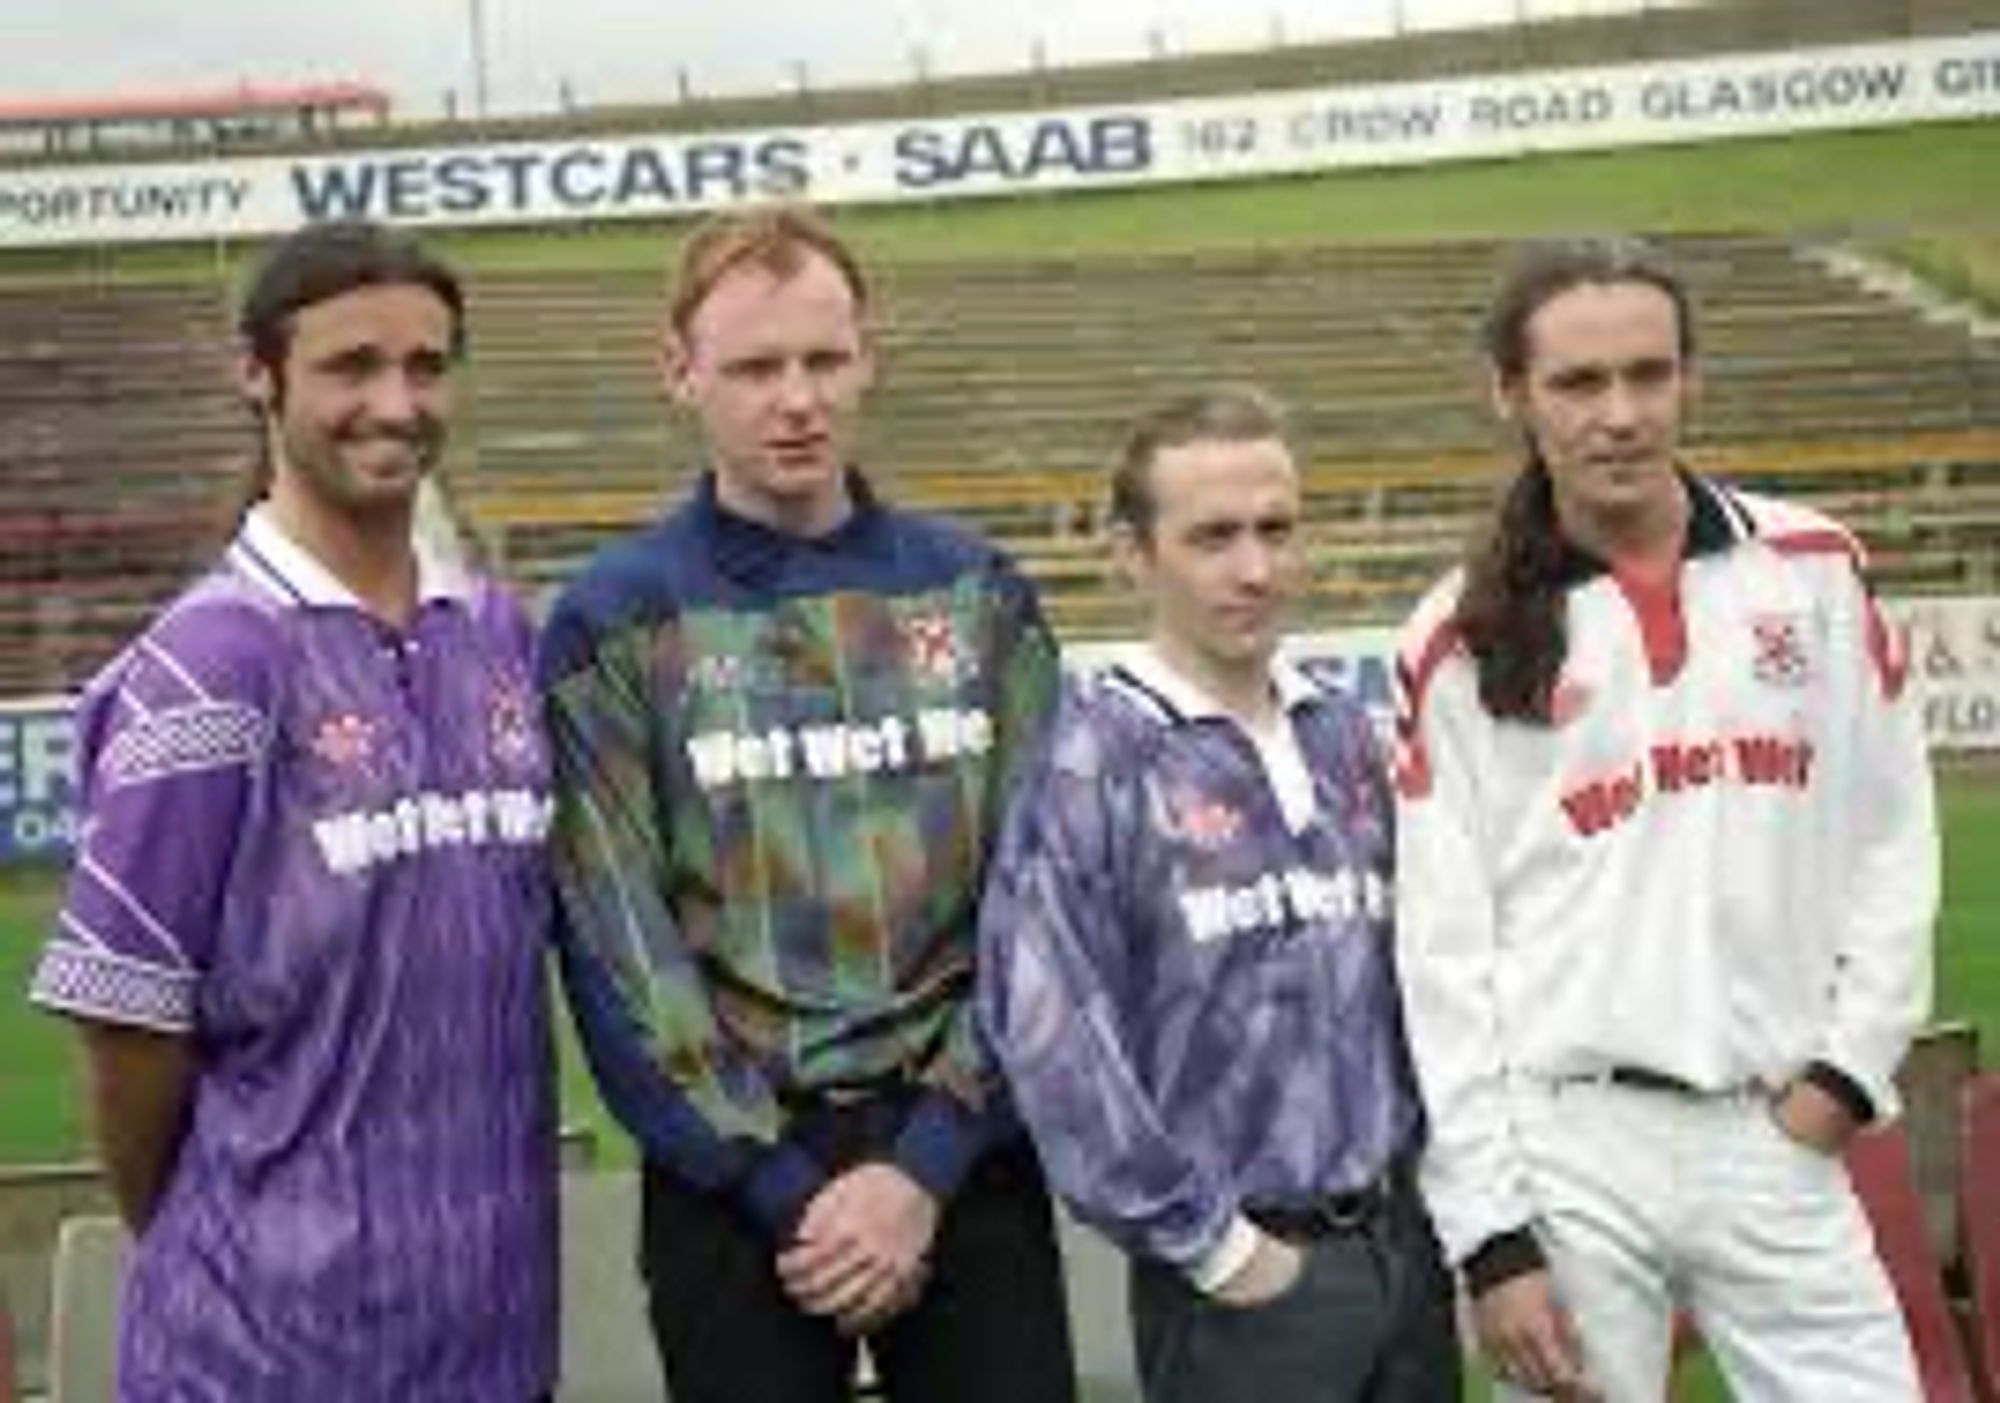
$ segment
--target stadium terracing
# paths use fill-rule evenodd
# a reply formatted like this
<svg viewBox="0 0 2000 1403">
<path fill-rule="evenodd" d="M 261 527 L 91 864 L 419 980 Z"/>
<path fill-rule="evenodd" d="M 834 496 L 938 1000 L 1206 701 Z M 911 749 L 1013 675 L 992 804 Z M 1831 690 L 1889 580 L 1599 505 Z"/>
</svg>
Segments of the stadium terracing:
<svg viewBox="0 0 2000 1403">
<path fill-rule="evenodd" d="M 1153 398 L 1221 378 L 1258 381 L 1291 403 L 1306 467 L 1314 567 L 1305 622 L 1318 627 L 1393 619 L 1455 552 L 1507 459 L 1480 401 L 1471 335 L 1499 250 L 1490 243 L 1454 243 L 1053 261 L 953 261 L 886 269 L 883 382 L 865 455 L 897 498 L 976 523 L 1012 548 L 1044 586 L 1053 618 L 1070 638 L 1130 630 L 1123 591 L 1109 586 L 1099 520 L 1103 475 L 1128 416 Z M 227 309 L 206 283 L 0 290 L 0 693 L 63 690 L 100 663 L 213 549 L 252 433 L 229 387 Z M 1702 297 L 1705 382 L 1692 457 L 1731 481 L 1780 487 L 1856 523 L 1868 540 L 1882 587 L 1895 592 L 1992 592 L 2000 535 L 2000 349 L 1870 291 L 1808 249 L 1763 236 L 1681 236 L 1664 241 Z M 650 365 L 659 291 L 656 273 L 542 273 L 479 277 L 467 400 L 449 482 L 464 520 L 502 572 L 532 589 L 556 584 L 599 543 L 651 517 L 698 457 L 684 427 L 664 414 Z"/>
<path fill-rule="evenodd" d="M 1458 549 L 1509 456 L 1482 405 L 1471 334 L 1501 250 L 1487 241 L 998 260 L 950 257 L 882 269 L 884 377 L 864 458 L 898 499 L 972 521 L 1012 548 L 1044 586 L 1052 616 L 1068 638 L 1124 633 L 1134 625 L 1121 589 L 1110 587 L 1099 528 L 1103 473 L 1129 415 L 1160 395 L 1221 379 L 1258 381 L 1291 404 L 1307 470 L 1314 580 L 1303 622 L 1317 628 L 1394 620 Z M 252 432 L 230 388 L 228 295 L 214 276 L 95 279 L 0 282 L 0 695 L 69 690 L 99 664 L 214 550 Z M 1774 486 L 1830 509 L 1864 532 L 1885 590 L 1992 594 L 2000 568 L 2000 345 L 1877 290 L 1830 246 L 1769 236 L 1719 234 L 1665 239 L 1701 301 L 1706 393 L 1696 418 L 1695 463 L 1741 484 Z M 501 571 L 537 593 L 563 579 L 599 543 L 654 515 L 696 461 L 695 447 L 661 407 L 651 365 L 660 290 L 657 271 L 478 272 L 467 395 L 448 482 L 464 522 Z M 1601 59 L 1619 43 L 1698 50 L 1724 39 L 1661 11 L 1548 26 L 1511 62 Z M 1307 81 L 1295 49 L 1222 60 L 1112 67 L 1076 79 L 1180 91 Z M 1755 39 L 1762 16 L 1846 29 L 1811 40 L 1897 32 L 1923 5 L 1856 0 L 1825 6 L 1757 0 L 1733 8 L 1735 43 Z M 1351 46 L 1375 65 L 1508 66 L 1506 54 L 1413 35 L 1407 51 Z M 1040 74 L 1044 101 L 1092 97 Z M 1002 96 L 968 79 L 963 101 L 984 107 Z M 937 84 L 924 101 L 947 102 L 953 85 Z"/>
</svg>

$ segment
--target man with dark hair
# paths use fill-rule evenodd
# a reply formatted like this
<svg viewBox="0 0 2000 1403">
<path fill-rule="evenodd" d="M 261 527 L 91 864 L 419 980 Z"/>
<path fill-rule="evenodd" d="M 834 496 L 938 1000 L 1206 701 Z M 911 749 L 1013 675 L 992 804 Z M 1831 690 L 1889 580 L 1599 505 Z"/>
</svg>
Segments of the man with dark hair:
<svg viewBox="0 0 2000 1403">
<path fill-rule="evenodd" d="M 1581 242 L 1531 247 L 1502 286 L 1486 326 L 1495 407 L 1519 431 L 1526 455 L 1486 543 L 1417 610 L 1400 656 L 1399 962 L 1417 1065 L 1434 1124 L 1423 1181 L 1448 1251 L 1464 1274 L 1482 1344 L 1504 1380 L 1529 1393 L 1639 1401 L 1662 1396 L 1675 1310 L 1689 1312 L 1740 1396 L 1805 1403 L 1878 1403 L 1919 1397 L 1900 1313 L 1839 1157 L 1853 1133 L 1896 1110 L 1893 1074 L 1929 999 L 1938 851 L 1929 770 L 1892 635 L 1864 584 L 1856 540 L 1825 516 L 1701 478 L 1676 458 L 1692 382 L 1694 329 L 1684 289 L 1648 249 L 1623 242 Z"/>
<path fill-rule="evenodd" d="M 86 821 L 66 901 L 33 981 L 34 1000 L 80 1023 L 105 1173 L 136 1241 L 123 1299 L 118 1389 L 125 1400 L 527 1400 L 546 1396 L 555 1379 L 555 1124 L 542 964 L 549 904 L 543 844 L 551 808 L 525 617 L 506 595 L 412 545 L 412 503 L 444 445 L 463 306 L 452 274 L 405 238 L 367 224 L 307 227 L 270 250 L 243 300 L 241 389 L 262 420 L 270 483 L 220 562 L 157 618 L 89 687 L 78 714 Z"/>
<path fill-rule="evenodd" d="M 449 352 L 454 361 L 464 356 L 464 295 L 456 275 L 415 241 L 389 236 L 383 228 L 364 221 L 336 221 L 313 226 L 308 235 L 276 246 L 245 293 L 238 312 L 237 326 L 245 363 L 261 368 L 268 377 L 273 399 L 282 400 L 286 384 L 286 363 L 296 310 L 358 288 L 397 285 L 429 291 L 449 315 Z M 265 399 L 253 394 L 245 399 L 260 428 L 242 508 L 247 511 L 270 493 L 275 470 L 273 446 L 262 429 L 268 409 Z"/>
<path fill-rule="evenodd" d="M 1423 1122 L 1403 1039 L 1391 959 L 1391 796 L 1376 743 L 1360 707 L 1276 656 L 1281 622 L 1303 579 L 1299 483 L 1277 409 L 1259 392 L 1228 388 L 1168 403 L 1138 422 L 1111 484 L 1116 552 L 1152 610 L 1148 644 L 1065 696 L 1043 764 L 1015 798 L 982 920 L 981 998 L 986 1025 L 1054 1183 L 1078 1214 L 1131 1252 L 1131 1310 L 1140 1372 L 1148 1403 L 1457 1403 L 1460 1376 L 1450 1281 L 1414 1186 Z"/>
<path fill-rule="evenodd" d="M 1043 1403 L 1072 1397 L 1072 1365 L 1050 1209 L 1040 1173 L 971 1022 L 974 924 L 1004 796 L 1052 701 L 1056 656 L 1030 586 L 996 549 L 942 523 L 886 507 L 847 458 L 855 418 L 875 372 L 861 271 L 841 241 L 810 213 L 784 208 L 711 220 L 686 242 L 660 348 L 665 390 L 700 421 L 710 465 L 686 501 L 654 528 L 603 553 L 557 602 L 542 648 L 558 794 L 555 846 L 565 975 L 586 1049 L 607 1100 L 645 1155 L 641 1257 L 655 1331 L 676 1403 L 814 1403 L 848 1397 L 858 1336 L 865 1336 L 893 1399 Z"/>
</svg>

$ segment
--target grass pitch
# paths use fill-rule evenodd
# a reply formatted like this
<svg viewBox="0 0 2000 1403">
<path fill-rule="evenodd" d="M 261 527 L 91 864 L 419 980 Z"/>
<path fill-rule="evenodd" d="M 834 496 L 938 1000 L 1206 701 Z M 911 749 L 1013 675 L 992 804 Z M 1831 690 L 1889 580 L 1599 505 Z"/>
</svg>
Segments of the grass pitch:
<svg viewBox="0 0 2000 1403">
<path fill-rule="evenodd" d="M 43 1162 L 77 1158 L 86 1153 L 86 1136 L 78 1089 L 76 1056 L 64 1023 L 27 1007 L 23 994 L 39 944 L 51 922 L 59 891 L 55 875 L 38 871 L 0 876 L 0 1041 L 0 1162 Z M 2000 769 L 1977 772 L 1951 768 L 1941 777 L 1940 792 L 1945 851 L 1945 906 L 1939 932 L 1937 1018 L 1967 1020 L 1977 1028 L 1987 1065 L 2000 1061 L 2000 867 L 1991 856 L 2000 850 Z M 601 1155 L 615 1162 L 628 1156 L 627 1140 L 600 1108 L 575 1051 L 565 1013 L 557 1018 L 563 1034 L 564 1123 L 594 1129 Z"/>
</svg>

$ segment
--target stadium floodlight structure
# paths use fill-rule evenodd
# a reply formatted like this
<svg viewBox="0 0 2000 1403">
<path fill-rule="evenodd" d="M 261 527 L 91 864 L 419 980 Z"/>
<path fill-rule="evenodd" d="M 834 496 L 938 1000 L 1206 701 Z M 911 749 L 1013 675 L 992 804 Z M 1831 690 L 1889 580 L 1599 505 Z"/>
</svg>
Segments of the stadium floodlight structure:
<svg viewBox="0 0 2000 1403">
<path fill-rule="evenodd" d="M 474 117 L 484 120 L 489 114 L 489 71 L 486 42 L 485 20 L 483 0 L 468 0 L 468 36 L 474 110 Z"/>
</svg>

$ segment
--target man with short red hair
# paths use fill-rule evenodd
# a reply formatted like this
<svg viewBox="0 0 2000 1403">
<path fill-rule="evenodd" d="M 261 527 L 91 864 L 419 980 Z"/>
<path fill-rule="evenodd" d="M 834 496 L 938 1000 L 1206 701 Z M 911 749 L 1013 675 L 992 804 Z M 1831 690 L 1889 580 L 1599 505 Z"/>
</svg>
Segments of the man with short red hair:
<svg viewBox="0 0 2000 1403">
<path fill-rule="evenodd" d="M 971 1022 L 975 918 L 1004 795 L 1053 698 L 1056 655 L 1030 586 L 1001 552 L 958 529 L 885 506 L 848 458 L 852 429 L 875 370 L 863 275 L 848 249 L 812 215 L 783 209 L 712 220 L 685 245 L 660 354 L 665 390 L 701 422 L 709 464 L 686 501 L 652 528 L 602 554 L 557 602 L 542 649 L 559 796 L 555 848 L 567 984 L 600 1086 L 645 1155 L 641 1261 L 668 1380 L 677 1403 L 812 1403 L 848 1397 L 857 1337 L 866 1337 L 893 1399 L 1063 1403 L 1074 1390 L 1059 1261 L 1042 1177 Z"/>
</svg>

